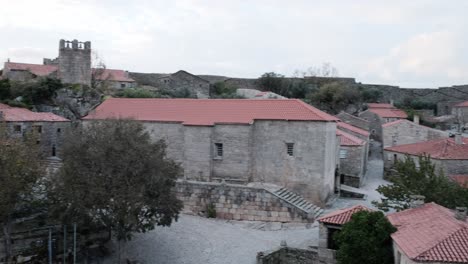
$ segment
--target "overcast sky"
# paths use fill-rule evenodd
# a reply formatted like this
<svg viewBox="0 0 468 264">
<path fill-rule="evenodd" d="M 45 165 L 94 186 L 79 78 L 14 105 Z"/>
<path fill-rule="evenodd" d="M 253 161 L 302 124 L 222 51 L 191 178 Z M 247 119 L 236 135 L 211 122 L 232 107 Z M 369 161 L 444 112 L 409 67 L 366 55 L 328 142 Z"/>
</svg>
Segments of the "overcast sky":
<svg viewBox="0 0 468 264">
<path fill-rule="evenodd" d="M 263 72 L 274 71 L 289 76 L 297 69 L 302 70 L 329 62 L 337 68 L 340 76 L 354 77 L 360 82 L 398 85 L 404 87 L 428 88 L 468 83 L 468 0 L 414 1 L 324 1 L 300 0 L 261 1 L 185 0 L 179 1 L 129 0 L 60 0 L 0 0 L 0 59 L 18 62 L 42 63 L 42 57 L 57 57 L 59 39 L 91 41 L 93 48 L 109 68 L 118 68 L 131 71 L 168 73 L 183 69 L 196 74 L 212 74 L 236 77 L 259 77 Z"/>
</svg>

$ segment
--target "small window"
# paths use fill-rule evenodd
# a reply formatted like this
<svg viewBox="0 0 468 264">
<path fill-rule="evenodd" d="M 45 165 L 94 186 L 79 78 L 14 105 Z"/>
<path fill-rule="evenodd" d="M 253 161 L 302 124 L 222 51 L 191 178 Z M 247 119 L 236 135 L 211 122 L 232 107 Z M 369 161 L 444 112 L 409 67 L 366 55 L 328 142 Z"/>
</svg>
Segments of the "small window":
<svg viewBox="0 0 468 264">
<path fill-rule="evenodd" d="M 37 144 L 39 145 L 41 142 L 40 140 L 37 140 L 36 143 Z"/>
<path fill-rule="evenodd" d="M 61 128 L 57 128 L 57 133 L 60 134 L 61 132 Z"/>
<path fill-rule="evenodd" d="M 294 156 L 294 143 L 286 143 L 287 149 L 287 154 L 290 156 Z"/>
<path fill-rule="evenodd" d="M 126 87 L 125 83 L 122 83 L 120 84 L 121 88 L 125 88 Z"/>
<path fill-rule="evenodd" d="M 21 133 L 22 132 L 22 128 L 21 125 L 15 125 L 14 128 L 14 132 L 17 133 Z"/>
<path fill-rule="evenodd" d="M 52 156 L 55 157 L 56 155 L 56 148 L 54 144 L 52 147 Z"/>
<path fill-rule="evenodd" d="M 34 125 L 33 128 L 34 132 L 41 133 L 42 133 L 42 126 L 38 125 Z"/>
<path fill-rule="evenodd" d="M 219 158 L 223 157 L 223 144 L 221 143 L 215 143 L 215 153 L 217 158 Z"/>
<path fill-rule="evenodd" d="M 373 128 L 371 131 L 371 135 L 372 133 L 374 135 L 376 132 L 375 128 L 374 130 Z"/>
<path fill-rule="evenodd" d="M 394 162 L 398 161 L 397 160 L 397 154 L 394 154 L 393 157 Z"/>
<path fill-rule="evenodd" d="M 340 149 L 339 155 L 340 157 L 340 159 L 346 159 L 347 157 L 347 150 L 345 149 Z"/>
</svg>

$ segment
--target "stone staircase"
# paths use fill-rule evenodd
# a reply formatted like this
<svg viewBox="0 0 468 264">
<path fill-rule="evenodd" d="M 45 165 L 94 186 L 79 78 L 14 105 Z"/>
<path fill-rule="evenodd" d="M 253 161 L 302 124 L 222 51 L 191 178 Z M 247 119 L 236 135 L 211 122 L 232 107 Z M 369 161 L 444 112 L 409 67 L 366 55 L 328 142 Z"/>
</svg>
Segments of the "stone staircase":
<svg viewBox="0 0 468 264">
<path fill-rule="evenodd" d="M 323 212 L 324 210 L 321 208 L 308 201 L 301 196 L 285 188 L 280 188 L 270 192 L 272 192 L 272 194 L 295 207 L 303 211 L 315 219 L 319 217 Z"/>
</svg>

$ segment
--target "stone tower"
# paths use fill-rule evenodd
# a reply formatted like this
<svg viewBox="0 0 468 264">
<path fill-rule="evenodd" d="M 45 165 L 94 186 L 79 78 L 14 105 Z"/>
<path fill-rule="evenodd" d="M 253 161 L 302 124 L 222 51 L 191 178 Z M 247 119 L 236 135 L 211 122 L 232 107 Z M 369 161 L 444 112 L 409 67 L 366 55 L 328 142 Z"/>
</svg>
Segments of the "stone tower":
<svg viewBox="0 0 468 264">
<path fill-rule="evenodd" d="M 58 71 L 58 76 L 60 80 L 64 83 L 73 84 L 80 84 L 91 85 L 91 41 L 81 42 L 77 41 L 79 40 L 68 41 L 61 39 L 59 44 Z"/>
</svg>

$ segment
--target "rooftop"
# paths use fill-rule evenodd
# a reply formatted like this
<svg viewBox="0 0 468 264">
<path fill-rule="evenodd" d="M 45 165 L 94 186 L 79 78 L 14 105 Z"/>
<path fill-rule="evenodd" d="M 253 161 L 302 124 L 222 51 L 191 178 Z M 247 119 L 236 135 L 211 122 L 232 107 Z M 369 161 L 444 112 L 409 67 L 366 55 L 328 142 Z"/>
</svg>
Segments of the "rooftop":
<svg viewBox="0 0 468 264">
<path fill-rule="evenodd" d="M 88 115 L 82 119 L 87 120 L 100 120 L 112 118 L 129 118 L 142 121 L 165 122 L 177 122 L 186 125 L 211 126 L 217 124 L 251 124 L 256 120 L 275 120 L 298 121 L 319 121 L 330 122 L 337 121 L 338 119 L 307 104 L 297 99 L 274 99 L 270 100 L 256 99 L 249 100 L 241 99 L 144 99 L 122 98 L 109 98 L 100 105 Z"/>
<path fill-rule="evenodd" d="M 464 101 L 464 102 L 459 103 L 454 106 L 455 107 L 468 107 L 468 101 Z"/>
<path fill-rule="evenodd" d="M 0 120 L 8 122 L 35 122 L 33 121 L 40 122 L 66 122 L 71 121 L 60 116 L 56 115 L 52 113 L 40 112 L 33 112 L 27 109 L 14 107 L 7 108 L 0 108 L 0 113 L 1 115 Z"/>
<path fill-rule="evenodd" d="M 356 133 L 360 134 L 364 136 L 368 136 L 371 134 L 367 131 L 349 124 L 341 121 L 340 120 L 337 124 L 337 127 L 345 129 L 347 129 Z"/>
<path fill-rule="evenodd" d="M 58 66 L 54 65 L 31 64 L 25 63 L 5 62 L 5 68 L 9 68 L 10 70 L 23 71 L 28 71 L 37 76 L 47 76 L 54 72 L 58 70 Z"/>
<path fill-rule="evenodd" d="M 435 262 L 468 263 L 468 222 L 457 220 L 454 216 L 455 212 L 434 203 L 427 203 L 420 207 L 406 210 L 388 215 L 388 220 L 399 230 L 391 235 L 393 240 L 410 259 L 417 261 L 428 262 L 428 261 Z"/>
<path fill-rule="evenodd" d="M 468 174 L 460 174 L 456 175 L 449 175 L 449 178 L 453 180 L 453 181 L 457 183 L 461 186 L 467 188 L 468 188 Z"/>
<path fill-rule="evenodd" d="M 362 205 L 357 205 L 355 206 L 335 211 L 325 215 L 317 219 L 319 222 L 327 224 L 341 225 L 345 224 L 350 221 L 353 214 L 357 212 L 364 211 L 372 211 L 372 210 Z"/>
<path fill-rule="evenodd" d="M 352 135 L 341 130 L 337 129 L 336 132 L 336 134 L 340 136 L 340 145 L 343 146 L 361 146 L 365 144 L 365 141 L 358 138 Z"/>
<path fill-rule="evenodd" d="M 135 80 L 129 77 L 127 72 L 123 70 L 115 69 L 103 69 L 101 70 L 103 71 L 96 75 L 96 79 L 101 80 L 119 81 L 122 82 L 135 82 Z M 99 72 L 99 69 L 92 68 L 93 72 L 94 73 Z"/>
<path fill-rule="evenodd" d="M 390 109 L 395 108 L 392 104 L 382 103 L 367 103 L 368 108 L 375 108 Z"/>
<path fill-rule="evenodd" d="M 404 111 L 397 108 L 390 104 L 373 103 L 369 103 L 367 104 L 368 108 L 368 112 L 369 111 L 378 115 L 383 118 L 407 118 L 407 114 Z"/>
<path fill-rule="evenodd" d="M 431 158 L 438 159 L 448 159 L 463 160 L 468 159 L 468 138 L 462 138 L 463 144 L 456 144 L 454 138 L 443 138 L 434 140 L 410 144 L 401 145 L 390 147 L 385 148 L 386 151 L 389 151 L 418 156 L 426 154 L 431 156 Z"/>
</svg>

